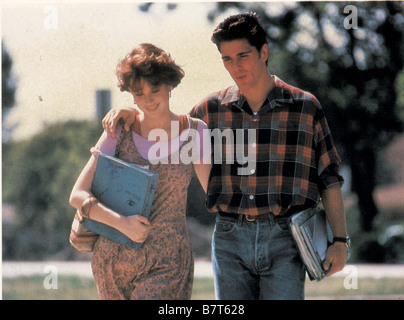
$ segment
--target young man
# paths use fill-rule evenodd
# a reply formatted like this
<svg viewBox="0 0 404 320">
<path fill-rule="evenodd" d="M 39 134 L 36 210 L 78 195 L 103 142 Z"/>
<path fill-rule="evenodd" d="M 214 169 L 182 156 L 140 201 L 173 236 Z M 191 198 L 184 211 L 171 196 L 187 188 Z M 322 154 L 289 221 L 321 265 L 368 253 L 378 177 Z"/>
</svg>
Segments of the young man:
<svg viewBox="0 0 404 320">
<path fill-rule="evenodd" d="M 204 120 L 210 129 L 231 130 L 235 136 L 244 137 L 241 150 L 254 152 L 254 167 L 243 175 L 239 171 L 247 165 L 238 161 L 213 161 L 207 196 L 207 208 L 216 214 L 216 224 L 212 242 L 212 260 L 214 269 L 216 294 L 218 299 L 304 299 L 305 270 L 287 226 L 287 218 L 293 214 L 315 205 L 321 198 L 336 241 L 329 248 L 323 265 L 330 275 L 341 270 L 345 266 L 349 240 L 346 230 L 345 216 L 340 187 L 344 181 L 338 173 L 340 158 L 335 148 L 327 122 L 320 104 L 313 95 L 285 83 L 268 72 L 267 65 L 269 53 L 266 34 L 255 13 L 244 13 L 228 17 L 215 29 L 212 38 L 222 56 L 223 64 L 237 85 L 210 95 L 190 111 L 190 115 Z M 104 119 L 104 128 L 113 127 L 119 117 L 132 118 L 131 114 L 126 111 L 114 112 Z M 221 151 L 213 146 L 214 151 L 226 155 L 228 145 L 223 143 Z M 256 141 L 250 144 L 247 138 L 252 128 Z M 243 131 L 244 135 L 236 135 L 239 130 Z"/>
</svg>

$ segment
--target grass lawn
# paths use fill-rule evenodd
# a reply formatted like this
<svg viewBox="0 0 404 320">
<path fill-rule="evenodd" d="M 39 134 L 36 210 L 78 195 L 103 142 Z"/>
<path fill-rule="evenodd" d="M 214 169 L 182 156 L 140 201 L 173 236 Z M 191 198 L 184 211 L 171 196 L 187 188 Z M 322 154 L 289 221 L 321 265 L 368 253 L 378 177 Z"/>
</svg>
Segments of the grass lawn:
<svg viewBox="0 0 404 320">
<path fill-rule="evenodd" d="M 91 278 L 83 278 L 75 276 L 58 276 L 57 282 L 47 283 L 43 276 L 34 276 L 30 277 L 7 278 L 3 279 L 3 300 L 97 300 L 98 298 L 94 282 Z M 404 274 L 402 278 L 386 278 L 382 279 L 360 278 L 357 283 L 357 289 L 355 284 L 344 284 L 344 278 L 327 278 L 320 282 L 306 282 L 306 299 L 404 299 Z M 213 281 L 211 278 L 195 278 L 192 300 L 215 300 Z M 345 286 L 355 287 L 351 289 L 346 289 Z M 46 285 L 51 288 L 46 289 Z"/>
</svg>

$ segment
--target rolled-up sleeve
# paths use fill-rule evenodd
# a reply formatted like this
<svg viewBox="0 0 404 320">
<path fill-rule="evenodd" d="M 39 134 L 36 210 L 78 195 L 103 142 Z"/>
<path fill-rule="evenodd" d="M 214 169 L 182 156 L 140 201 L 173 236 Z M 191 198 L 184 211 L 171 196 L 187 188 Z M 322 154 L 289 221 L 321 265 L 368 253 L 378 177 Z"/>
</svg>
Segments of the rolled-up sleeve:
<svg viewBox="0 0 404 320">
<path fill-rule="evenodd" d="M 343 177 L 339 173 L 341 164 L 341 160 L 334 143 L 333 138 L 326 119 L 322 109 L 320 106 L 317 110 L 315 118 L 315 125 L 314 129 L 315 133 L 315 141 L 316 161 L 318 174 L 320 182 L 319 188 L 324 189 L 329 188 L 337 184 L 342 185 L 344 181 Z"/>
</svg>

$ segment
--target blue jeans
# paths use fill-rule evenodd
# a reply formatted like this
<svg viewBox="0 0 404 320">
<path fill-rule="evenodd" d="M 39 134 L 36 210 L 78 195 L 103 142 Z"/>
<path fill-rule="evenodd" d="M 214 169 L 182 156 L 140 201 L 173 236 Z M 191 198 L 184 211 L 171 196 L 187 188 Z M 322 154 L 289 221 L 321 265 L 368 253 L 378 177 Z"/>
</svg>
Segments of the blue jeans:
<svg viewBox="0 0 404 320">
<path fill-rule="evenodd" d="M 212 244 L 212 259 L 215 283 L 216 298 L 220 300 L 255 300 L 259 299 L 266 300 L 304 300 L 305 269 L 288 228 L 286 219 L 275 219 L 271 214 L 269 219 L 263 219 L 252 222 L 248 221 L 241 215 L 237 218 L 224 216 L 218 212 Z"/>
</svg>

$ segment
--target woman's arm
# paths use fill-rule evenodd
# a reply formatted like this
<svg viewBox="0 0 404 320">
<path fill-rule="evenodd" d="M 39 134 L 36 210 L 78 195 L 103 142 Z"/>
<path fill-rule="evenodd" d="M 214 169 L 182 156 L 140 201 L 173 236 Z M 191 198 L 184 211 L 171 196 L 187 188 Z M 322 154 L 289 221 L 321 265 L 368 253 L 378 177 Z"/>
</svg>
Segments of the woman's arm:
<svg viewBox="0 0 404 320">
<path fill-rule="evenodd" d="M 207 126 L 203 121 L 194 119 L 193 121 L 198 121 L 198 125 L 197 128 L 198 132 L 197 136 L 199 139 L 199 144 L 196 145 L 199 146 L 198 154 L 199 152 L 199 160 L 196 164 L 194 161 L 194 169 L 199 180 L 206 194 L 207 191 L 208 182 L 212 166 L 212 153 L 211 136 L 210 131 Z"/>
<path fill-rule="evenodd" d="M 96 203 L 89 209 L 88 214 L 91 219 L 108 225 L 115 228 L 124 234 L 133 241 L 140 243 L 143 243 L 146 239 L 150 231 L 151 226 L 149 221 L 144 217 L 138 215 L 127 217 L 121 215 L 105 206 L 101 203 Z M 91 188 L 97 162 L 97 159 L 93 154 L 90 159 L 82 171 L 74 186 L 70 196 L 69 203 L 75 208 L 80 210 L 84 201 L 93 195 L 91 192 Z"/>
<path fill-rule="evenodd" d="M 79 176 L 72 190 L 69 201 L 70 205 L 80 210 L 83 202 L 91 196 L 93 196 L 91 192 L 91 188 L 97 162 L 97 158 L 95 156 L 91 156 L 91 157 Z"/>
<path fill-rule="evenodd" d="M 194 168 L 197 176 L 206 194 L 207 191 L 208 181 L 211 169 L 211 165 L 210 163 L 208 164 L 194 164 Z"/>
</svg>

